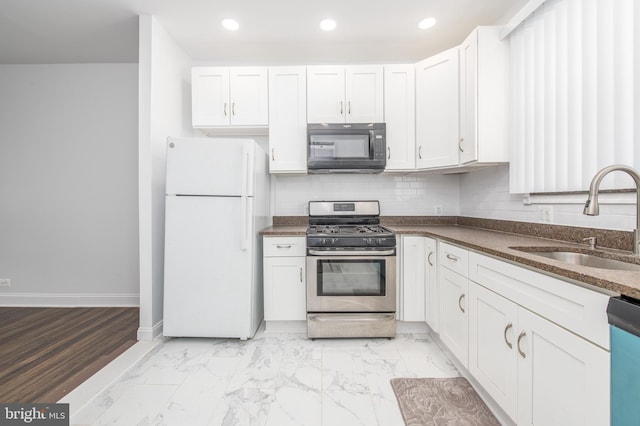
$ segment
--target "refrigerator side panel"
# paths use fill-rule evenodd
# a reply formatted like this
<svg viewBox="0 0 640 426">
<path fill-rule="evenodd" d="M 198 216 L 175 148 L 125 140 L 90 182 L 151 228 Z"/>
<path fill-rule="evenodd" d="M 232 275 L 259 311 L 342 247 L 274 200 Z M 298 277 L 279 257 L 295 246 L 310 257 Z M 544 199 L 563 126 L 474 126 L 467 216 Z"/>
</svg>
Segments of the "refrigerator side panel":
<svg viewBox="0 0 640 426">
<path fill-rule="evenodd" d="M 250 166 L 247 152 L 247 142 L 254 142 L 247 140 L 219 139 L 214 138 L 169 138 L 167 144 L 167 171 L 166 194 L 173 195 L 177 194 L 184 195 L 244 196 L 250 186 L 247 182 L 245 169 Z"/>
<path fill-rule="evenodd" d="M 247 239 L 243 239 L 242 233 L 249 232 L 243 214 L 251 214 L 250 207 L 238 197 L 207 197 L 167 196 L 166 201 L 164 328 L 164 336 L 250 338 L 255 334 L 253 304 L 253 243 L 247 247 Z"/>
</svg>

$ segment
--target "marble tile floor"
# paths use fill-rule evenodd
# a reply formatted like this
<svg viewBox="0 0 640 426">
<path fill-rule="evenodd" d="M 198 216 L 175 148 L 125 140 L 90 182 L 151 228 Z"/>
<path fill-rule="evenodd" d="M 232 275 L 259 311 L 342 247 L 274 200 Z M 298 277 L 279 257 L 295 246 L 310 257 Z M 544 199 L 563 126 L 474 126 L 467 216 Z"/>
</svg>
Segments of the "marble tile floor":
<svg viewBox="0 0 640 426">
<path fill-rule="evenodd" d="M 460 375 L 454 366 L 429 334 L 400 334 L 394 339 L 318 339 L 313 341 L 300 334 L 267 334 L 262 330 L 251 340 L 178 338 L 164 340 L 72 418 L 72 425 L 158 425 L 181 426 L 211 425 L 338 426 L 363 425 L 400 426 L 404 425 L 389 379 L 396 377 L 452 377 Z"/>
</svg>

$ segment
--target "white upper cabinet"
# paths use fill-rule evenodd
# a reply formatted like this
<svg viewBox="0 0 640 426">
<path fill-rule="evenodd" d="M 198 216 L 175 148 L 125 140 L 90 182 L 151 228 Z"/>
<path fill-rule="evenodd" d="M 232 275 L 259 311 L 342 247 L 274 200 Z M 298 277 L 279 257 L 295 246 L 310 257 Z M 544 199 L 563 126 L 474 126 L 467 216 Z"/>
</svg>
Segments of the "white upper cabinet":
<svg viewBox="0 0 640 426">
<path fill-rule="evenodd" d="M 419 62 L 416 66 L 416 168 L 422 169 L 454 166 L 458 166 L 459 92 L 459 49 L 456 47 Z"/>
<path fill-rule="evenodd" d="M 475 162 L 508 162 L 507 137 L 507 129 L 508 57 L 507 44 L 501 41 L 499 35 L 499 27 L 477 27 L 460 46 L 460 103 L 459 160 L 460 164 Z"/>
<path fill-rule="evenodd" d="M 385 170 L 390 171 L 415 170 L 415 65 L 386 65 L 384 69 L 384 102 L 386 129 L 387 161 Z"/>
<path fill-rule="evenodd" d="M 192 127 L 203 128 L 221 126 L 268 126 L 268 94 L 267 67 L 242 67 L 236 68 L 214 67 L 193 67 L 192 72 Z"/>
<path fill-rule="evenodd" d="M 383 66 L 312 66 L 307 68 L 307 122 L 312 123 L 367 123 L 384 121 L 383 100 Z"/>
<path fill-rule="evenodd" d="M 306 67 L 270 67 L 269 72 L 269 155 L 270 173 L 306 173 L 307 168 L 306 131 Z"/>
</svg>

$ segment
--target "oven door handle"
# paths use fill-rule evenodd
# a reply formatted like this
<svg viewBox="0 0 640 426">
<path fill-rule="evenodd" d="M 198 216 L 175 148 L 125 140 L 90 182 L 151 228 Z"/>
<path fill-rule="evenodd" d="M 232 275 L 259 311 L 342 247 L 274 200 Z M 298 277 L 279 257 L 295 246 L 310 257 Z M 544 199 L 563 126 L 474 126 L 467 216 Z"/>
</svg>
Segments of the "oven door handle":
<svg viewBox="0 0 640 426">
<path fill-rule="evenodd" d="M 328 251 L 308 249 L 308 254 L 318 256 L 387 256 L 394 255 L 395 251 L 394 249 L 374 251 Z"/>
</svg>

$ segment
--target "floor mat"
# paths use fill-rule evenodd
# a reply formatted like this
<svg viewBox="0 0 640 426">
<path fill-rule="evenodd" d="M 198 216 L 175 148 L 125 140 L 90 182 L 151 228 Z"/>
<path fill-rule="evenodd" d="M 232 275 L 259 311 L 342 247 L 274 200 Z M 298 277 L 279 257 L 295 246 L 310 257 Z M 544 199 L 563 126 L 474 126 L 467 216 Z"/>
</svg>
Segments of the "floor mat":
<svg viewBox="0 0 640 426">
<path fill-rule="evenodd" d="M 456 425 L 499 426 L 500 424 L 467 380 L 461 376 L 453 378 L 397 378 L 391 379 L 391 384 L 396 396 L 406 426 Z"/>
</svg>

